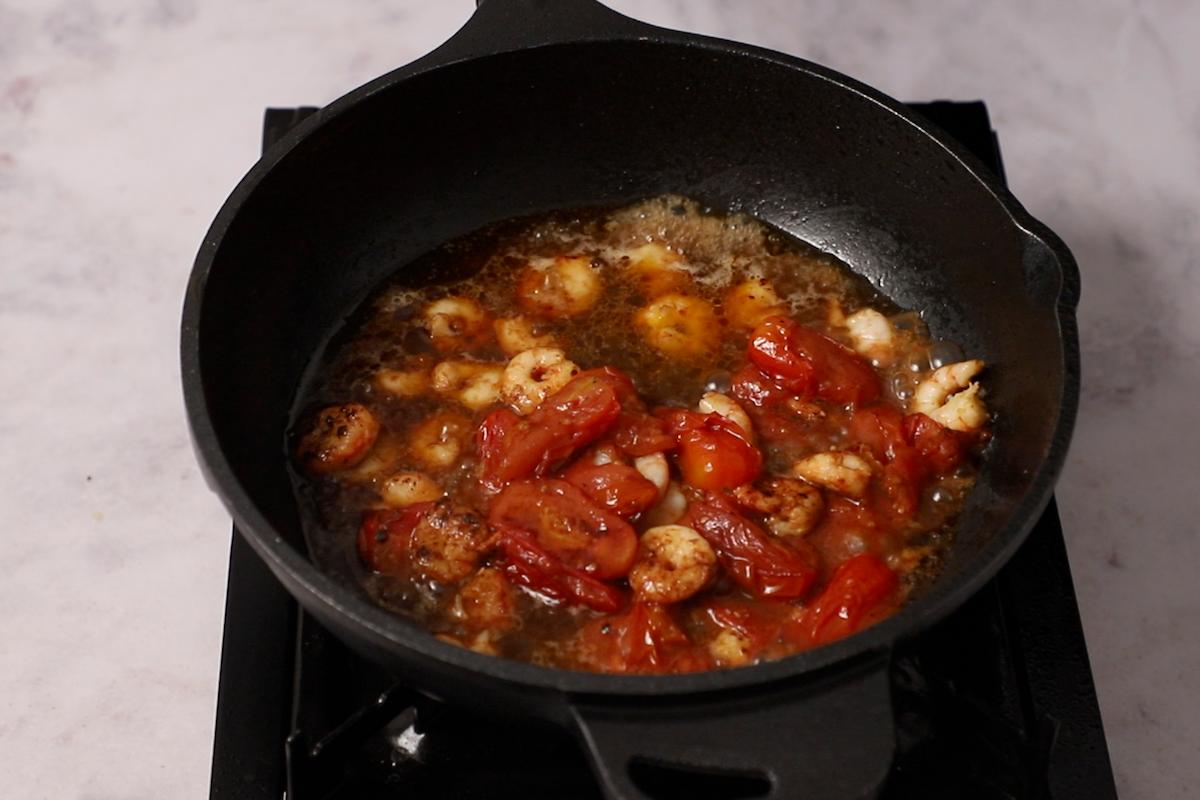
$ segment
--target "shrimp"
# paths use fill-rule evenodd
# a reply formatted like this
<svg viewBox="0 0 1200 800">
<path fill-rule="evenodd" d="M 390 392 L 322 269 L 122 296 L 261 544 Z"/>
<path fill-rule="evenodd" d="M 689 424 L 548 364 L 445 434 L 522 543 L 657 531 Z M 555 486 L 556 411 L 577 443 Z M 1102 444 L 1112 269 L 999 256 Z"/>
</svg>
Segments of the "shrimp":
<svg viewBox="0 0 1200 800">
<path fill-rule="evenodd" d="M 953 363 L 939 368 L 917 386 L 913 399 L 913 411 L 925 414 L 946 427 L 958 431 L 968 431 L 978 429 L 986 422 L 988 415 L 986 407 L 979 396 L 979 384 L 971 381 L 986 365 L 980 358 Z"/>
<path fill-rule="evenodd" d="M 490 329 L 490 320 L 488 314 L 478 302 L 467 297 L 451 296 L 433 302 L 426 306 L 422 313 L 422 323 L 429 333 L 432 344 L 441 352 L 461 352 L 486 343 Z"/>
<path fill-rule="evenodd" d="M 742 506 L 766 515 L 765 522 L 770 531 L 777 536 L 802 536 L 810 532 L 819 521 L 824 511 L 825 504 L 820 489 L 799 479 L 777 476 L 765 479 L 754 485 L 748 484 L 733 489 L 733 496 Z"/>
<path fill-rule="evenodd" d="M 691 276 L 677 253 L 658 243 L 648 243 L 636 248 L 628 253 L 629 273 L 644 295 L 650 299 L 671 292 L 677 292 L 687 289 L 691 282 Z"/>
<path fill-rule="evenodd" d="M 726 320 L 736 328 L 748 330 L 755 327 L 766 318 L 787 313 L 787 307 L 779 298 L 770 282 L 764 278 L 751 278 L 727 289 L 723 299 L 723 309 Z"/>
<path fill-rule="evenodd" d="M 885 316 L 874 309 L 864 308 L 845 318 L 845 324 L 855 351 L 881 366 L 890 363 L 893 357 L 895 336 L 891 324 Z"/>
<path fill-rule="evenodd" d="M 723 628 L 707 643 L 707 649 L 719 667 L 732 667 L 746 665 L 751 659 L 751 651 L 753 644 L 750 638 L 742 635 L 729 628 Z"/>
<path fill-rule="evenodd" d="M 660 501 L 667 492 L 670 482 L 669 465 L 665 456 L 660 452 L 634 458 L 633 467 L 645 478 L 655 485 Z"/>
<path fill-rule="evenodd" d="M 524 351 L 535 348 L 559 346 L 553 335 L 539 330 L 539 325 L 527 317 L 518 315 L 514 317 L 501 318 L 494 321 L 493 326 L 498 343 L 505 354 L 511 358 Z"/>
<path fill-rule="evenodd" d="M 430 373 L 428 368 L 417 367 L 410 369 L 382 369 L 375 375 L 375 383 L 382 390 L 388 394 L 398 397 L 415 397 L 425 393 L 429 389 Z"/>
<path fill-rule="evenodd" d="M 865 493 L 873 472 L 871 464 L 861 456 L 848 451 L 834 451 L 818 453 L 795 462 L 792 468 L 793 475 L 814 484 L 830 489 L 848 497 L 861 498 Z"/>
<path fill-rule="evenodd" d="M 688 500 L 677 482 L 671 481 L 657 504 L 648 509 L 638 523 L 640 528 L 646 530 L 675 523 L 686 513 L 688 506 Z"/>
<path fill-rule="evenodd" d="M 743 408 L 733 399 L 726 395 L 716 392 L 707 392 L 701 396 L 697 406 L 698 410 L 703 413 L 715 413 L 733 423 L 742 429 L 748 441 L 752 443 L 756 440 L 753 426 L 749 417 Z"/>
<path fill-rule="evenodd" d="M 453 398 L 471 410 L 478 410 L 498 402 L 503 371 L 502 365 L 488 363 L 456 360 L 442 362 L 432 369 L 430 385 L 436 392 Z"/>
<path fill-rule="evenodd" d="M 517 287 L 517 300 L 526 311 L 555 319 L 580 316 L 590 310 L 601 296 L 601 280 L 586 256 L 563 256 L 546 265 L 530 264 L 521 275 Z"/>
<path fill-rule="evenodd" d="M 474 572 L 480 561 L 487 533 L 483 520 L 474 512 L 453 507 L 448 500 L 442 500 L 417 524 L 412 533 L 410 556 L 414 569 L 426 578 L 442 583 L 452 583 L 462 580 Z"/>
<path fill-rule="evenodd" d="M 634 317 L 635 325 L 649 344 L 667 356 L 689 359 L 699 358 L 712 352 L 718 344 L 720 335 L 719 323 L 711 305 L 706 300 L 682 294 L 667 294 L 653 301 L 639 310 Z"/>
<path fill-rule="evenodd" d="M 409 433 L 408 442 L 411 455 L 427 468 L 433 470 L 447 469 L 457 464 L 473 431 L 470 419 L 455 412 L 440 412 L 429 417 L 417 424 Z"/>
<path fill-rule="evenodd" d="M 441 487 L 423 472 L 406 471 L 396 473 L 385 480 L 380 488 L 380 495 L 386 506 L 400 508 L 424 502 L 432 502 L 441 498 L 443 494 Z"/>
<path fill-rule="evenodd" d="M 365 459 L 380 434 L 380 424 L 368 407 L 358 403 L 347 403 L 324 408 L 316 415 L 311 428 L 301 439 L 297 447 L 297 457 L 310 472 L 321 474 L 331 473 L 352 467 Z"/>
<path fill-rule="evenodd" d="M 487 631 L 502 631 L 512 628 L 516 623 L 515 611 L 516 599 L 512 585 L 500 570 L 492 567 L 481 568 L 462 585 L 454 599 L 450 608 L 451 615 L 463 623 L 468 628 Z"/>
<path fill-rule="evenodd" d="M 525 415 L 535 410 L 545 398 L 562 388 L 580 371 L 577 365 L 568 359 L 562 350 L 554 348 L 534 348 L 523 352 L 513 357 L 503 371 L 500 389 L 500 398 L 520 414 Z"/>
<path fill-rule="evenodd" d="M 630 585 L 638 599 L 651 602 L 670 603 L 682 601 L 701 591 L 714 578 L 717 561 L 716 553 L 706 539 L 690 527 L 678 525 L 666 525 L 649 529 L 641 535 L 637 559 L 628 576 Z"/>
</svg>

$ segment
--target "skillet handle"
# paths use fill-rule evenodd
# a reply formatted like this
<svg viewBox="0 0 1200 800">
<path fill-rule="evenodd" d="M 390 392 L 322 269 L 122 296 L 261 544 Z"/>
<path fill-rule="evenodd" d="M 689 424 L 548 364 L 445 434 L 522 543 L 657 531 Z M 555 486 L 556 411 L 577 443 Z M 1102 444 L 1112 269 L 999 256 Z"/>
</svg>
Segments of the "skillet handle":
<svg viewBox="0 0 1200 800">
<path fill-rule="evenodd" d="M 757 690 L 753 695 L 710 699 L 644 698 L 619 703 L 579 700 L 573 706 L 575 720 L 593 769 L 608 800 L 650 800 L 656 796 L 678 796 L 675 790 L 652 794 L 651 784 L 671 785 L 672 772 L 742 778 L 739 785 L 728 784 L 731 796 L 743 797 L 757 785 L 760 793 L 769 783 L 769 800 L 864 800 L 877 797 L 888 774 L 895 746 L 889 675 L 890 653 L 883 653 L 829 677 L 777 689 Z M 705 787 L 714 788 L 719 779 L 715 777 Z"/>
<path fill-rule="evenodd" d="M 423 67 L 439 66 L 460 60 L 552 44 L 587 41 L 644 39 L 649 37 L 662 38 L 674 32 L 639 22 L 609 9 L 595 0 L 476 0 L 477 9 L 463 27 L 441 46 L 417 62 Z"/>
</svg>

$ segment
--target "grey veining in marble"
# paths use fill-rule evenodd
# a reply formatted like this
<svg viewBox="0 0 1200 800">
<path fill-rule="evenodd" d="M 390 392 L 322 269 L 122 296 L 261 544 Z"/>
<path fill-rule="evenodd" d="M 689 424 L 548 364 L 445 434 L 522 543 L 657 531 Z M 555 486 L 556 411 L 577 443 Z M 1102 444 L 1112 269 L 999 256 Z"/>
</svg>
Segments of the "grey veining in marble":
<svg viewBox="0 0 1200 800">
<path fill-rule="evenodd" d="M 0 768 L 7 796 L 104 800 L 202 796 L 207 792 L 229 522 L 197 471 L 188 443 L 178 379 L 176 326 L 190 262 L 213 213 L 256 156 L 263 107 L 325 103 L 364 81 L 423 53 L 450 35 L 470 13 L 470 0 L 380 0 L 355 4 L 173 0 L 0 0 L 0 495 L 7 518 L 0 548 Z M 987 99 L 999 132 L 1014 193 L 1071 245 L 1083 270 L 1084 395 L 1076 440 L 1058 495 L 1121 796 L 1125 798 L 1193 798 L 1200 783 L 1200 548 L 1196 405 L 1200 368 L 1200 4 L 1186 0 L 975 3 L 910 0 L 888 3 L 781 0 L 613 0 L 612 6 L 641 19 L 771 47 L 828 64 L 902 99 Z"/>
</svg>

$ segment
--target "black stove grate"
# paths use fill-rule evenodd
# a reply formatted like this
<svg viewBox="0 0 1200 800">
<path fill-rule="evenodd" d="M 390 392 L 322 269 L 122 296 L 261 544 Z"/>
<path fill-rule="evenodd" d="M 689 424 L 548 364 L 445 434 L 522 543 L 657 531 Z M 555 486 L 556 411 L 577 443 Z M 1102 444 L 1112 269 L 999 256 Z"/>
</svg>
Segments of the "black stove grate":
<svg viewBox="0 0 1200 800">
<path fill-rule="evenodd" d="M 211 789 L 213 800 L 367 800 L 373 798 L 550 798 L 572 800 L 602 796 L 574 738 L 556 727 L 485 717 L 431 700 L 354 655 L 297 606 L 236 532 L 231 553 Z M 1056 507 L 1052 501 L 1027 541 L 996 579 L 944 622 L 896 650 L 892 675 L 898 750 L 884 798 L 1003 800 L 1107 800 L 1116 794 Z M 940 102 L 914 105 L 1003 177 L 996 140 L 984 104 Z M 269 109 L 265 119 L 264 148 L 316 109 Z M 723 784 L 710 778 L 685 790 L 693 798 L 747 796 L 760 787 Z M 675 777 L 661 796 L 682 796 L 681 778 Z"/>
</svg>

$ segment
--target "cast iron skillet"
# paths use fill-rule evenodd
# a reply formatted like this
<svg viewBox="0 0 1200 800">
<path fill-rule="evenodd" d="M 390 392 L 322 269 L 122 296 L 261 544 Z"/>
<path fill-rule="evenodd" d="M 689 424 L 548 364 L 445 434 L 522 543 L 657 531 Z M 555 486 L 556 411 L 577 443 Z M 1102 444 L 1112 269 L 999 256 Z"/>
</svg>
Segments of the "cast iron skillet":
<svg viewBox="0 0 1200 800">
<path fill-rule="evenodd" d="M 642 797 L 628 770 L 636 760 L 767 776 L 774 797 L 870 797 L 885 777 L 894 745 L 886 669 L 892 644 L 948 614 L 988 580 L 1017 548 L 1047 502 L 1066 450 L 1077 402 L 1079 369 L 1074 310 L 1078 297 L 1078 270 L 1063 243 L 1034 219 L 971 156 L 895 101 L 828 69 L 774 52 L 639 24 L 588 0 L 486 0 L 460 32 L 431 54 L 347 94 L 287 134 L 245 177 L 222 208 L 201 247 L 188 288 L 182 326 L 183 379 L 189 419 L 201 464 L 245 537 L 299 602 L 348 644 L 433 695 L 479 708 L 540 718 L 576 728 L 610 797 Z M 608 676 L 549 669 L 485 656 L 443 643 L 371 604 L 360 590 L 323 575 L 308 561 L 286 468 L 285 433 L 292 398 L 305 367 L 369 289 L 439 243 L 499 220 L 553 209 L 624 203 L 668 192 L 684 193 L 716 208 L 746 211 L 842 257 L 903 306 L 923 310 L 932 331 L 989 362 L 989 405 L 998 413 L 993 443 L 943 576 L 929 592 L 883 623 L 836 644 L 751 668 L 674 676 Z"/>
</svg>

